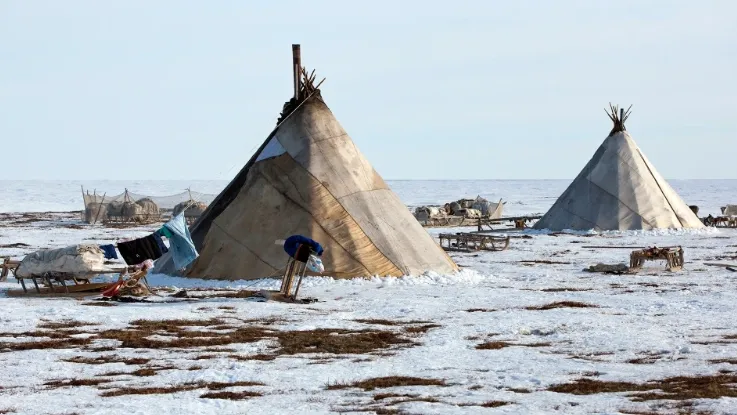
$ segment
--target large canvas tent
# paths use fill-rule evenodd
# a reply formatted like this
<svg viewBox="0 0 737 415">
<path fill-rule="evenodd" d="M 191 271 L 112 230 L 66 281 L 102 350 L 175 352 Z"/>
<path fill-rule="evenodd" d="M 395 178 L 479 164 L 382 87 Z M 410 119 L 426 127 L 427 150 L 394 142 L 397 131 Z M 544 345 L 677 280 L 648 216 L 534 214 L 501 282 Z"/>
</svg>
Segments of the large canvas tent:
<svg viewBox="0 0 737 415">
<path fill-rule="evenodd" d="M 433 271 L 450 274 L 458 267 L 421 226 L 406 207 L 361 153 L 322 99 L 318 85 L 314 85 L 314 72 L 309 74 L 302 68 L 298 45 L 293 45 L 295 96 L 285 105 L 276 127 L 246 165 L 192 226 L 191 233 L 200 255 L 187 272 L 187 276 L 210 279 L 254 279 L 277 275 L 286 263 L 287 256 L 276 241 L 297 233 L 321 242 L 325 249 L 323 260 L 327 274 L 345 278 L 378 275 L 398 276 Z"/>
<path fill-rule="evenodd" d="M 624 124 L 631 112 L 610 105 L 608 115 L 615 125 L 610 133 L 580 173 L 549 210 L 535 225 L 535 229 L 565 230 L 631 230 L 665 228 L 701 228 L 703 224 L 647 159 L 625 128 Z"/>
</svg>

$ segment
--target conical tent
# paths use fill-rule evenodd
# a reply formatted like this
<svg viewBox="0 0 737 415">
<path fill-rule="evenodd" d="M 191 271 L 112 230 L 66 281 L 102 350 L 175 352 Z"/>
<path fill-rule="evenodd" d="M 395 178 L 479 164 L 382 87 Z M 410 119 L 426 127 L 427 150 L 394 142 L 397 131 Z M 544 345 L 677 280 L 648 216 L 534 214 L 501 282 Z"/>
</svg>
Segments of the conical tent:
<svg viewBox="0 0 737 415">
<path fill-rule="evenodd" d="M 187 276 L 216 279 L 253 279 L 276 275 L 286 264 L 287 255 L 276 241 L 298 233 L 311 238 L 324 245 L 323 263 L 327 274 L 343 278 L 378 275 L 400 276 L 431 271 L 450 273 L 457 270 L 457 266 L 420 225 L 407 208 L 372 167 L 337 121 L 313 84 L 314 77 L 302 69 L 297 48 L 295 61 L 295 97 L 286 104 L 276 128 L 235 178 L 215 200 L 192 227 L 192 236 L 200 255 L 187 272 Z"/>
<path fill-rule="evenodd" d="M 611 105 L 609 115 L 615 126 L 588 163 L 550 209 L 535 225 L 535 229 L 565 230 L 631 230 L 665 228 L 702 228 L 703 224 L 647 159 L 625 128 L 624 124 L 630 113 Z"/>
</svg>

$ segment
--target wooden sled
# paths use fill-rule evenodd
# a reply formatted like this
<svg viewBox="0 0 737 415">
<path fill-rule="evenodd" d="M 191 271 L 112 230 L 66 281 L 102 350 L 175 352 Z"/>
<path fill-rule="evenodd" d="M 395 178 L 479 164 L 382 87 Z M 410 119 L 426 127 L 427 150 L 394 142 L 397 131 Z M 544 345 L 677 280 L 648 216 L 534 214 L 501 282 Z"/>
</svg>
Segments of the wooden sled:
<svg viewBox="0 0 737 415">
<path fill-rule="evenodd" d="M 15 278 L 15 272 L 21 262 L 16 260 L 11 260 L 10 257 L 6 257 L 0 265 L 0 282 L 7 281 L 8 274 L 12 274 Z"/>
<path fill-rule="evenodd" d="M 36 287 L 39 289 L 32 291 L 25 291 L 20 289 L 10 290 L 7 291 L 8 296 L 19 296 L 38 297 L 51 296 L 55 297 L 60 296 L 83 297 L 100 291 L 110 285 L 110 283 L 88 283 L 86 284 L 78 284 L 63 286 L 41 287 Z"/>
<path fill-rule="evenodd" d="M 107 270 L 81 273 L 61 273 L 55 272 L 42 275 L 34 275 L 26 277 L 21 277 L 14 273 L 23 290 L 9 290 L 7 295 L 32 295 L 36 296 L 55 295 L 84 296 L 94 292 L 98 292 L 117 283 L 91 283 L 91 279 L 101 275 L 119 274 L 121 279 L 130 272 L 136 272 L 136 267 L 124 267 L 126 268 L 111 269 Z M 146 270 L 139 271 L 134 274 L 136 281 L 143 277 L 145 281 Z M 29 292 L 28 288 L 26 284 L 26 280 L 31 280 L 36 292 Z"/>
<path fill-rule="evenodd" d="M 497 236 L 472 233 L 457 233 L 453 234 L 439 234 L 440 246 L 446 251 L 469 252 L 474 252 L 482 250 L 489 251 L 502 251 L 508 249 L 510 238 L 509 236 Z"/>
</svg>

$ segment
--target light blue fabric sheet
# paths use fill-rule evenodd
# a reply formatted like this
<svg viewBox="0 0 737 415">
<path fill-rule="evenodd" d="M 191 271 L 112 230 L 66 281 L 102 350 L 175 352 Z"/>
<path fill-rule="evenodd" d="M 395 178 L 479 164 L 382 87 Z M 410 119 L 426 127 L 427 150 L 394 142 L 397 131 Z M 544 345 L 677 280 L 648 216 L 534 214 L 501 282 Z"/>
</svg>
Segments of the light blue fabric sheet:
<svg viewBox="0 0 737 415">
<path fill-rule="evenodd" d="M 172 218 L 169 222 L 165 223 L 164 227 L 168 229 L 171 233 L 171 237 L 168 238 L 170 243 L 169 251 L 176 269 L 179 270 L 183 269 L 196 259 L 199 255 L 194 245 L 183 212 Z"/>
</svg>

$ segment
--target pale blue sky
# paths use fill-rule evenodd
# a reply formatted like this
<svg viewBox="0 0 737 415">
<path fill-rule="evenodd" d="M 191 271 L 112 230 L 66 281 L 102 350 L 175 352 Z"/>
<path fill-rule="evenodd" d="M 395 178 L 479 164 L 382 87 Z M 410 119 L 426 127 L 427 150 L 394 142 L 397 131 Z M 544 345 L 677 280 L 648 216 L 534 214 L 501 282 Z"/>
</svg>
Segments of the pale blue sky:
<svg viewBox="0 0 737 415">
<path fill-rule="evenodd" d="M 375 168 L 387 179 L 573 178 L 612 128 L 603 108 L 610 102 L 635 106 L 627 129 L 666 178 L 737 178 L 737 2 L 729 1 L 367 1 L 80 1 L 0 0 L 0 151 L 3 155 L 1 179 L 231 179 L 272 129 L 283 104 L 291 95 L 291 43 L 301 43 L 305 65 L 327 79 L 322 88 L 327 104 Z"/>
</svg>

